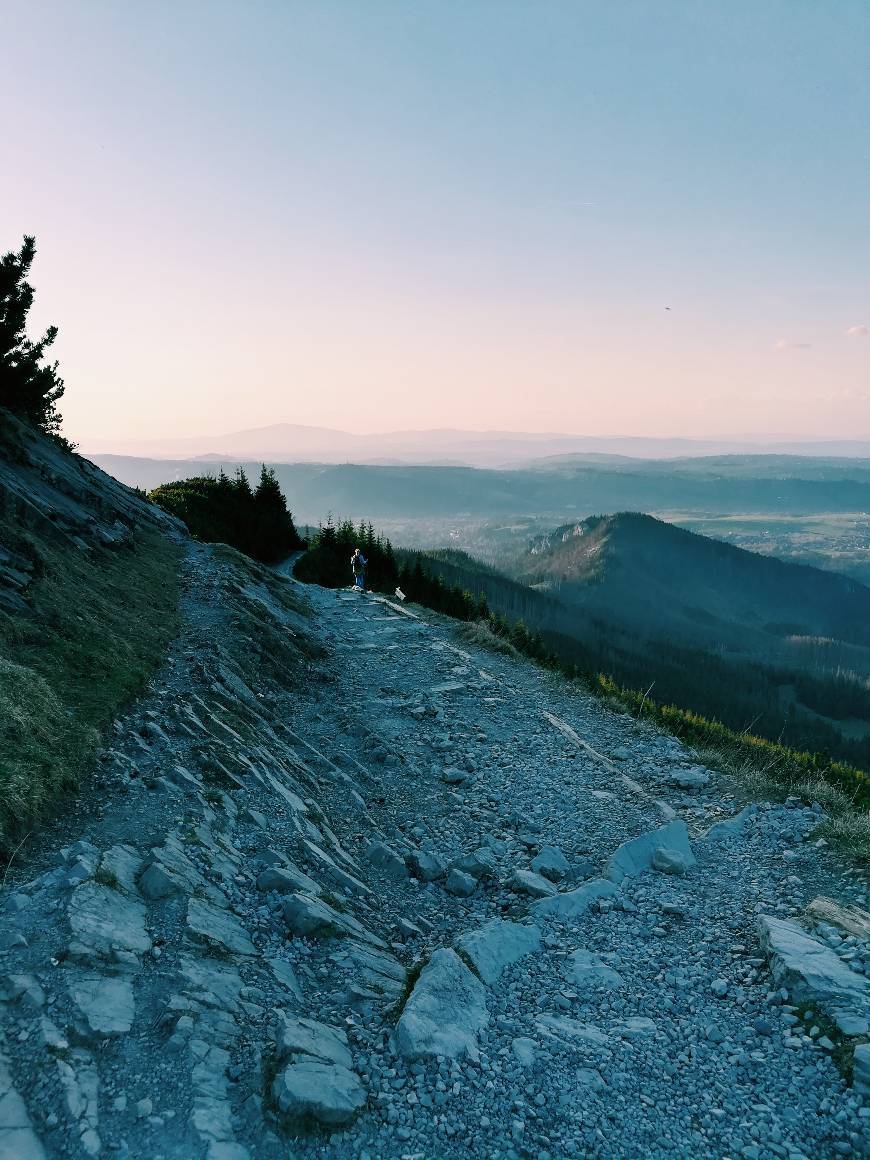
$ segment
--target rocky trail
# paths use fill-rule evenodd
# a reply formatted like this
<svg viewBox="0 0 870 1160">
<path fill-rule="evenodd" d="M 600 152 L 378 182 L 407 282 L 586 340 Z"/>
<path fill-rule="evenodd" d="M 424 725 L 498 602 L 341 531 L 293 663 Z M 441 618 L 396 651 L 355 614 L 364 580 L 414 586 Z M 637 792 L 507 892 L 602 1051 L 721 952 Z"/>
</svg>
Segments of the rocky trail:
<svg viewBox="0 0 870 1160">
<path fill-rule="evenodd" d="M 118 722 L 90 788 L 8 868 L 0 901 L 0 1159 L 112 1156 L 230 1160 L 315 1156 L 415 1160 L 461 1157 L 818 1157 L 870 1155 L 870 919 L 866 884 L 814 837 L 822 809 L 796 801 L 742 808 L 731 785 L 699 764 L 683 746 L 520 659 L 465 642 L 454 622 L 382 599 L 264 579 L 229 554 L 192 544 L 185 568 L 182 633 L 147 694 Z M 284 680 L 279 663 L 290 648 L 297 663 Z"/>
</svg>

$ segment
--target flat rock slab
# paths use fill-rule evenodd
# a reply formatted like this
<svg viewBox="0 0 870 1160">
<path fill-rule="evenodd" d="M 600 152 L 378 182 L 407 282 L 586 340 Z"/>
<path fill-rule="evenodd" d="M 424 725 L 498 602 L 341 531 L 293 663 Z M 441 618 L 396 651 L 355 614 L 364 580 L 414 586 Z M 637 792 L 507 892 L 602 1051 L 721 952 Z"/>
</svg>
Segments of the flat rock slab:
<svg viewBox="0 0 870 1160">
<path fill-rule="evenodd" d="M 276 1038 L 278 1058 L 282 1061 L 293 1055 L 304 1055 L 311 1056 L 322 1061 L 336 1063 L 350 1070 L 352 1063 L 352 1057 L 348 1045 L 347 1036 L 343 1031 L 309 1019 L 284 1015 L 279 1022 Z"/>
<path fill-rule="evenodd" d="M 709 827 L 702 837 L 704 843 L 713 846 L 741 835 L 750 819 L 757 813 L 757 807 L 754 803 L 750 803 L 737 814 L 714 823 Z"/>
<path fill-rule="evenodd" d="M 870 941 L 870 911 L 854 905 L 846 907 L 839 905 L 833 900 L 824 896 L 818 896 L 807 905 L 807 913 L 816 921 L 825 922 L 838 927 L 866 941 Z"/>
<path fill-rule="evenodd" d="M 620 882 L 626 877 L 636 876 L 653 868 L 657 860 L 661 864 L 665 859 L 672 868 L 675 859 L 680 859 L 684 870 L 695 865 L 696 860 L 690 844 L 686 824 L 681 820 L 676 820 L 621 844 L 609 859 L 605 871 L 605 876 L 616 883 Z"/>
<path fill-rule="evenodd" d="M 612 881 L 604 879 L 594 879 L 573 890 L 542 899 L 533 904 L 533 909 L 537 915 L 548 915 L 560 918 L 569 918 L 584 913 L 597 900 L 610 897 L 618 893 L 618 888 Z"/>
<path fill-rule="evenodd" d="M 366 1091 L 355 1073 L 346 1067 L 308 1057 L 300 1057 L 281 1070 L 272 1085 L 272 1093 L 282 1117 L 291 1124 L 301 1124 L 313 1120 L 326 1127 L 337 1127 L 351 1122 L 367 1103 Z"/>
<path fill-rule="evenodd" d="M 528 954 L 538 951 L 541 945 L 541 932 L 536 926 L 526 926 L 499 919 L 493 919 L 477 930 L 468 932 L 462 935 L 457 945 L 467 956 L 482 979 L 491 985 L 497 982 L 504 969 Z"/>
<path fill-rule="evenodd" d="M 288 927 L 294 934 L 318 937 L 335 937 L 348 936 L 355 937 L 379 947 L 387 946 L 382 940 L 367 930 L 352 916 L 338 911 L 321 899 L 296 892 L 289 896 L 283 906 L 283 916 Z"/>
<path fill-rule="evenodd" d="M 396 1026 L 396 1042 L 399 1054 L 407 1058 L 442 1056 L 454 1059 L 467 1055 L 477 1057 L 477 1034 L 488 1020 L 485 987 L 453 950 L 444 948 L 434 952 L 415 985 Z"/>
<path fill-rule="evenodd" d="M 576 985 L 583 988 L 594 987 L 618 988 L 624 984 L 622 976 L 592 952 L 584 948 L 580 948 L 568 956 L 567 965 L 568 978 Z"/>
<path fill-rule="evenodd" d="M 5 1059 L 0 1055 L 0 1160 L 45 1160 L 45 1152 L 33 1129 L 25 1104 L 13 1085 L 11 1076 Z"/>
<path fill-rule="evenodd" d="M 109 955 L 113 948 L 142 955 L 151 949 L 151 941 L 145 930 L 145 906 L 137 900 L 127 898 L 112 888 L 93 882 L 86 882 L 74 890 L 69 902 L 68 915 L 74 938 L 85 947 L 101 955 Z"/>
<path fill-rule="evenodd" d="M 142 857 L 136 849 L 130 846 L 120 844 L 112 847 L 103 854 L 99 866 L 99 872 L 111 876 L 122 890 L 129 894 L 135 894 L 136 888 L 136 880 L 142 865 Z"/>
<path fill-rule="evenodd" d="M 830 949 L 795 922 L 762 915 L 758 921 L 758 930 L 762 946 L 767 956 L 773 978 L 778 985 L 787 989 L 794 1003 L 799 1005 L 806 1004 L 819 1007 L 835 1022 L 844 1034 L 866 1034 L 870 1029 L 870 979 L 854 972 Z"/>
<path fill-rule="evenodd" d="M 85 1018 L 92 1032 L 109 1037 L 126 1034 L 132 1027 L 135 1011 L 134 997 L 132 984 L 128 979 L 94 974 L 81 976 L 70 983 L 70 994 Z"/>
<path fill-rule="evenodd" d="M 570 870 L 570 866 L 561 850 L 557 847 L 551 846 L 545 846 L 531 862 L 531 870 L 553 881 L 558 881 L 566 877 Z"/>
<path fill-rule="evenodd" d="M 566 1016 L 547 1014 L 537 1016 L 536 1027 L 545 1034 L 570 1042 L 580 1042 L 596 1048 L 603 1048 L 609 1046 L 611 1041 L 608 1035 L 600 1029 L 594 1026 Z"/>
<path fill-rule="evenodd" d="M 508 886 L 515 891 L 529 895 L 536 898 L 550 897 L 556 894 L 556 887 L 545 877 L 532 871 L 519 869 L 514 872 L 509 881 Z"/>
<path fill-rule="evenodd" d="M 249 956 L 256 955 L 256 949 L 251 941 L 247 932 L 235 916 L 197 898 L 191 898 L 188 903 L 187 922 L 188 932 L 195 941 L 205 945 L 228 953 Z"/>
</svg>

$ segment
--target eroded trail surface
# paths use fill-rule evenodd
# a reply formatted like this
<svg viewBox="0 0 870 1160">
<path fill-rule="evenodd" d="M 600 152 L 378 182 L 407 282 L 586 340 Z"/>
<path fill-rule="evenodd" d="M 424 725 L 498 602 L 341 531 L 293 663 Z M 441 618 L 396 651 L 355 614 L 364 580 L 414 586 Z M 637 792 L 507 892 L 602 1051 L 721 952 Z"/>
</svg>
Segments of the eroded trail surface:
<svg viewBox="0 0 870 1160">
<path fill-rule="evenodd" d="M 257 577 L 228 555 L 194 546 L 187 564 L 183 634 L 147 696 L 117 726 L 94 792 L 5 883 L 0 944 L 0 1157 L 127 1155 L 152 1158 L 393 1157 L 809 1157 L 867 1154 L 869 1137 L 870 919 L 860 908 L 867 887 L 812 838 L 822 812 L 796 802 L 741 810 L 728 786 L 675 741 L 615 712 L 522 660 L 463 643 L 454 624 L 416 608 Z M 855 1054 L 851 1082 L 838 1066 Z"/>
</svg>

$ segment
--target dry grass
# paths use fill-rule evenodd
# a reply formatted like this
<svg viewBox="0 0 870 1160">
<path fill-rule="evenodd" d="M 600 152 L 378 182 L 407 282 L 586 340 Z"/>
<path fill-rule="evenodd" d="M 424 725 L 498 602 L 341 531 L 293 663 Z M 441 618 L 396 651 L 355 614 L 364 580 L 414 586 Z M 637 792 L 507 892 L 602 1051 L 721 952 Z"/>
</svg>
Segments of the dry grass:
<svg viewBox="0 0 870 1160">
<path fill-rule="evenodd" d="M 748 798 L 761 801 L 781 801 L 790 796 L 798 797 L 809 804 L 816 802 L 825 810 L 826 819 L 817 829 L 816 836 L 825 838 L 831 845 L 853 861 L 870 865 L 870 812 L 860 806 L 841 788 L 819 777 L 791 777 L 778 762 L 772 759 L 766 764 L 750 761 L 745 755 L 720 747 L 694 746 L 693 750 L 705 765 L 734 777 Z"/>
<path fill-rule="evenodd" d="M 100 735 L 127 702 L 140 692 L 164 656 L 167 645 L 177 631 L 178 571 L 181 548 L 156 533 L 139 534 L 132 547 L 78 553 L 32 537 L 26 545 L 39 561 L 39 575 L 31 590 L 33 617 L 0 614 L 0 796 L 0 846 L 9 843 L 19 826 L 55 807 L 62 793 L 76 786 L 92 766 Z M 29 538 L 2 527 L 0 532 L 21 544 Z"/>
<path fill-rule="evenodd" d="M 492 650 L 518 659 L 521 654 L 509 641 L 492 631 L 486 621 L 474 621 L 462 624 L 458 634 L 460 638 L 467 643 Z"/>
</svg>

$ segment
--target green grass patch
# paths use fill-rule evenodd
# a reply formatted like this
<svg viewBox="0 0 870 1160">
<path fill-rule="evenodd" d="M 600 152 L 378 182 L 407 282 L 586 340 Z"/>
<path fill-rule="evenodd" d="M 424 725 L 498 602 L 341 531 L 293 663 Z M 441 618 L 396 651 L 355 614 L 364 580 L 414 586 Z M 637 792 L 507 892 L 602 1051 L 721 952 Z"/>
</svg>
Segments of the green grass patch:
<svg viewBox="0 0 870 1160">
<path fill-rule="evenodd" d="M 33 616 L 0 614 L 0 846 L 7 844 L 22 826 L 51 810 L 62 793 L 74 788 L 91 768 L 101 734 L 123 707 L 145 687 L 177 631 L 180 547 L 157 533 L 137 532 L 131 546 L 80 552 L 12 531 L 0 524 L 0 534 L 37 562 L 37 577 L 29 592 Z"/>
</svg>

